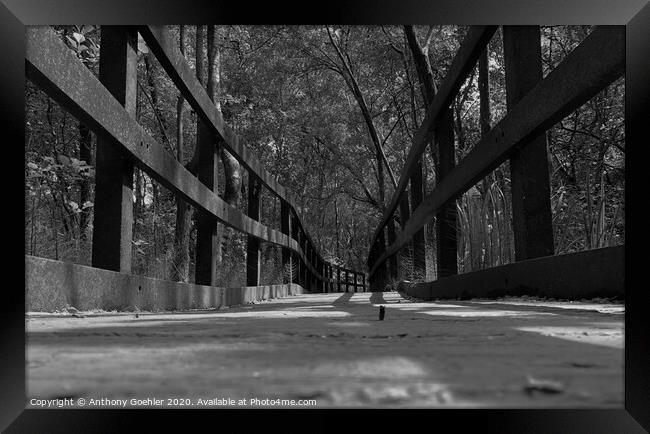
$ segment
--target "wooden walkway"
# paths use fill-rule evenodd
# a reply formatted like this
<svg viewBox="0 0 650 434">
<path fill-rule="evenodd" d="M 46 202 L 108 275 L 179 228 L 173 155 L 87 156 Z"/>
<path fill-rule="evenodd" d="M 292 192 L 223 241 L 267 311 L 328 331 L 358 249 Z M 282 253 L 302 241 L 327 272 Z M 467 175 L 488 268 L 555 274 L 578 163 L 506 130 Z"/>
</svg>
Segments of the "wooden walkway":
<svg viewBox="0 0 650 434">
<path fill-rule="evenodd" d="M 193 406 L 210 407 L 197 404 L 199 399 L 313 399 L 318 407 L 378 406 L 435 407 L 621 407 L 623 403 L 623 305 L 570 302 L 535 302 L 521 298 L 484 301 L 409 302 L 394 292 L 378 293 L 308 294 L 218 310 L 169 313 L 87 313 L 81 318 L 66 314 L 28 313 L 26 322 L 28 398 L 108 398 L 112 399 L 151 398 L 191 398 Z M 386 305 L 386 320 L 378 322 L 378 304 Z"/>
</svg>

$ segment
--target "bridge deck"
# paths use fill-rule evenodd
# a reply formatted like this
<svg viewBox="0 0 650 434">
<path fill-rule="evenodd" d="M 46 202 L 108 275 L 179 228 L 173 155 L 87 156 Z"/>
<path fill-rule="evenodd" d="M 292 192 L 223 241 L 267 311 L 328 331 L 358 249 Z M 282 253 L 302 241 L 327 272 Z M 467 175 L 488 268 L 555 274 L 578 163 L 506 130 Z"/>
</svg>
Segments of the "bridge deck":
<svg viewBox="0 0 650 434">
<path fill-rule="evenodd" d="M 524 300 L 460 301 L 417 303 L 403 299 L 396 293 L 341 293 L 303 295 L 215 311 L 156 314 L 113 313 L 89 314 L 83 318 L 51 314 L 27 314 L 27 377 L 28 397 L 143 398 L 187 397 L 194 398 L 259 398 L 316 399 L 319 406 L 412 406 L 567 407 L 586 406 L 623 407 L 623 305 L 606 304 L 533 302 Z M 378 321 L 378 303 L 386 306 L 386 320 Z"/>
</svg>

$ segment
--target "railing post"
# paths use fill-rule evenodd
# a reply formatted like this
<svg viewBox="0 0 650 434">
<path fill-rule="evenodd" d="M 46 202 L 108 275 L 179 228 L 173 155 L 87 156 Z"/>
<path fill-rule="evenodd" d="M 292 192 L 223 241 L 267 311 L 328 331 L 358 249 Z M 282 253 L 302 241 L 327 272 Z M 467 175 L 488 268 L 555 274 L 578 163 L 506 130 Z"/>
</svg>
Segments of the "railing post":
<svg viewBox="0 0 650 434">
<path fill-rule="evenodd" d="M 389 259 L 390 277 L 391 283 L 397 281 L 399 278 L 399 267 L 398 254 L 393 254 Z M 388 222 L 388 244 L 390 245 L 395 241 L 396 237 L 395 223 L 392 215 Z"/>
<path fill-rule="evenodd" d="M 336 266 L 336 274 L 337 288 L 337 292 L 341 292 L 341 278 L 340 273 L 341 271 L 339 266 Z"/>
<path fill-rule="evenodd" d="M 452 200 L 443 206 L 436 219 L 437 247 L 437 278 L 458 274 L 457 262 L 457 214 L 456 201 Z M 439 163 L 438 178 L 437 182 L 443 180 L 453 169 L 455 165 L 455 152 L 453 122 L 451 109 L 447 109 L 442 115 L 439 125 L 436 129 L 436 139 Z"/>
<path fill-rule="evenodd" d="M 399 203 L 400 221 L 400 230 L 402 230 L 410 217 L 409 198 L 408 193 L 403 193 Z M 413 247 L 411 242 L 402 248 L 404 249 L 411 260 L 413 259 L 412 254 Z M 410 279 L 410 275 L 404 276 L 403 270 L 400 267 L 399 258 L 397 263 L 398 273 L 398 281 L 408 276 Z M 399 253 L 396 255 L 399 256 Z"/>
<path fill-rule="evenodd" d="M 313 270 L 311 273 L 311 277 L 312 289 L 316 292 L 318 292 L 317 277 L 316 273 L 317 269 L 315 250 L 314 246 L 310 243 L 310 262 Z"/>
<path fill-rule="evenodd" d="M 291 281 L 293 283 L 300 284 L 300 262 L 299 255 L 295 252 L 291 251 L 292 258 Z M 290 229 L 292 238 L 299 244 L 299 238 L 298 225 L 296 221 L 296 218 L 292 212 L 290 212 L 290 218 L 291 222 Z"/>
<path fill-rule="evenodd" d="M 260 272 L 260 240 L 252 235 L 247 235 L 247 256 L 246 260 L 247 278 L 247 286 L 259 286 Z M 248 191 L 248 210 L 247 215 L 251 218 L 259 221 L 260 217 L 261 187 L 261 182 L 257 176 L 249 172 Z"/>
<path fill-rule="evenodd" d="M 280 198 L 281 218 L 281 232 L 291 238 L 291 218 L 290 205 L 284 200 Z M 283 283 L 286 284 L 292 283 L 292 263 L 291 250 L 283 246 L 282 251 L 282 257 Z"/>
<path fill-rule="evenodd" d="M 552 216 L 550 200 L 550 188 L 546 134 L 541 134 L 510 158 L 512 205 L 512 216 L 515 251 L 515 259 L 519 261 L 554 254 L 554 243 L 552 225 Z M 519 100 L 543 78 L 542 71 L 540 36 L 539 26 L 503 26 L 503 35 L 506 85 L 506 98 L 508 111 L 512 110 Z"/>
<path fill-rule="evenodd" d="M 330 265 L 329 263 L 325 263 L 325 267 L 324 271 L 325 275 L 325 280 L 326 292 L 329 293 L 331 292 L 331 286 L 330 277 L 331 279 L 330 272 Z"/>
<path fill-rule="evenodd" d="M 376 252 L 377 248 L 377 240 L 371 247 L 368 262 L 368 270 L 371 270 L 376 262 L 377 256 Z M 372 276 L 369 276 L 369 283 L 371 291 L 373 291 L 376 289 L 377 273 L 376 271 Z"/>
<path fill-rule="evenodd" d="M 216 286 L 216 262 L 218 243 L 216 221 L 204 212 L 198 211 L 196 222 L 196 249 L 195 282 L 202 285 Z M 203 122 L 199 120 L 197 128 L 198 144 L 198 179 L 207 187 L 216 192 L 218 189 L 216 172 L 218 160 L 216 156 L 216 151 L 214 137 Z"/>
<path fill-rule="evenodd" d="M 415 276 L 421 278 L 426 277 L 426 260 L 425 225 L 420 230 L 416 232 L 412 239 L 413 253 L 412 251 L 413 271 Z M 422 156 L 420 156 L 414 166 L 413 173 L 410 178 L 410 193 L 412 210 L 415 210 L 422 202 L 424 194 L 423 172 L 422 163 Z"/>
<path fill-rule="evenodd" d="M 345 287 L 345 292 L 352 292 L 350 291 L 349 278 L 348 271 L 347 269 L 343 269 L 343 279 L 342 279 L 344 287 Z"/>
<path fill-rule="evenodd" d="M 308 240 L 305 232 L 303 232 L 303 237 L 305 244 L 305 285 L 307 285 L 307 290 L 311 292 L 311 271 L 308 266 L 311 265 L 311 261 L 309 260 L 309 256 L 311 253 L 311 249 L 309 245 L 309 240 Z"/>
<path fill-rule="evenodd" d="M 377 270 L 377 283 L 376 281 L 378 291 L 383 291 L 385 287 L 386 283 L 386 270 L 387 264 L 385 260 Z M 380 232 L 378 237 L 378 241 L 377 256 L 380 257 L 384 253 L 386 248 L 385 239 L 385 227 Z"/>
<path fill-rule="evenodd" d="M 132 258 L 133 190 L 133 164 L 127 160 L 112 141 L 99 135 L 97 141 L 96 164 L 96 179 L 92 257 L 92 267 L 130 273 Z M 137 94 L 137 31 L 133 28 L 122 26 L 102 26 L 101 31 L 102 41 L 100 52 L 99 80 L 123 106 L 130 116 L 135 117 Z"/>
<path fill-rule="evenodd" d="M 304 254 L 303 269 L 303 275 L 302 277 L 304 286 L 306 290 L 309 290 L 309 280 L 308 282 L 309 271 L 307 266 L 308 258 L 308 251 L 307 242 L 304 231 L 301 230 L 301 234 L 302 248 Z"/>
</svg>

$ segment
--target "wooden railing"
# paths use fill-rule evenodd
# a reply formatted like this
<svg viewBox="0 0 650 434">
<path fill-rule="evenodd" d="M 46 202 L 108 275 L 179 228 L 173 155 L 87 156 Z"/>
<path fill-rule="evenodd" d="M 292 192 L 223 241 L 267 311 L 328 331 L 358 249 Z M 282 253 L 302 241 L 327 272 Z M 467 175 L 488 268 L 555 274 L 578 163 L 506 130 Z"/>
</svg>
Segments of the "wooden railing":
<svg viewBox="0 0 650 434">
<path fill-rule="evenodd" d="M 397 260 L 398 252 L 410 243 L 418 232 L 435 217 L 442 219 L 442 210 L 505 161 L 510 158 L 513 213 L 513 226 L 516 260 L 520 261 L 553 254 L 553 245 L 545 132 L 564 117 L 582 105 L 601 90 L 623 75 L 625 64 L 625 29 L 621 26 L 598 27 L 542 80 L 540 29 L 535 26 L 504 26 L 503 31 L 508 114 L 485 135 L 461 161 L 445 173 L 438 173 L 437 185 L 421 202 L 408 204 L 407 187 L 422 155 L 436 133 L 455 96 L 497 28 L 493 26 L 475 26 L 469 30 L 447 74 L 416 133 L 397 187 L 372 238 L 368 261 L 370 287 L 373 291 L 382 290 L 391 282 L 400 280 L 400 266 Z M 456 261 L 456 254 L 456 249 L 438 252 L 438 256 L 448 254 L 447 260 Z M 400 230 L 396 232 L 394 217 L 399 204 L 400 210 Z M 622 255 L 622 249 L 612 248 L 609 252 L 617 258 Z M 606 273 L 610 271 L 589 269 L 593 273 Z M 622 260 L 612 262 L 622 266 Z"/>
<path fill-rule="evenodd" d="M 248 235 L 247 258 L 247 287 L 260 286 L 260 240 L 282 247 L 282 270 L 297 270 L 297 273 L 284 273 L 284 285 L 298 284 L 310 292 L 328 292 L 341 290 L 341 282 L 347 282 L 348 273 L 353 276 L 350 288 L 365 290 L 365 274 L 349 270 L 324 260 L 305 230 L 290 192 L 265 170 L 262 163 L 249 151 L 238 136 L 224 121 L 220 112 L 196 77 L 167 30 L 162 27 L 142 26 L 102 26 L 99 80 L 93 75 L 50 27 L 27 27 L 26 72 L 29 78 L 65 109 L 89 127 L 98 136 L 92 267 L 124 273 L 131 273 L 133 168 L 137 167 L 198 210 L 195 282 L 199 285 L 216 286 L 214 231 L 218 222 Z M 192 174 L 137 123 L 134 116 L 137 84 L 137 38 L 138 32 L 199 118 L 199 129 L 207 130 L 207 139 L 199 142 L 199 162 L 198 177 Z M 220 143 L 248 170 L 249 190 L 257 191 L 256 195 L 249 195 L 248 212 L 244 213 L 231 206 L 217 195 L 215 174 L 217 170 L 216 143 Z M 253 186 L 259 184 L 280 199 L 280 231 L 266 226 L 259 221 L 260 193 Z"/>
</svg>

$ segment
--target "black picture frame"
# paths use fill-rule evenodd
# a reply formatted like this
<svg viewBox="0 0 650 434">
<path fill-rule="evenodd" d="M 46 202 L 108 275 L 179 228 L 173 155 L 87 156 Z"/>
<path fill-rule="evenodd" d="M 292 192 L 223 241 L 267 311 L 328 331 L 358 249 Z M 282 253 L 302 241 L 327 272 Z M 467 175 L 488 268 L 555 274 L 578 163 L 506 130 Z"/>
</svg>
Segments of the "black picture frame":
<svg viewBox="0 0 650 434">
<path fill-rule="evenodd" d="M 193 423 L 204 421 L 214 428 L 223 425 L 226 418 L 237 418 L 242 429 L 256 419 L 242 414 L 242 410 L 195 411 L 71 410 L 25 410 L 25 296 L 19 285 L 25 258 L 16 252 L 24 242 L 20 234 L 20 213 L 16 210 L 22 202 L 17 179 L 22 176 L 19 153 L 24 140 L 25 26 L 52 24 L 326 24 L 537 24 L 541 25 L 570 24 L 626 25 L 626 154 L 626 216 L 625 404 L 620 410 L 423 410 L 405 419 L 390 411 L 367 410 L 354 413 L 370 424 L 374 421 L 382 426 L 395 421 L 402 426 L 414 416 L 429 429 L 449 424 L 457 431 L 469 428 L 492 432 L 635 433 L 650 429 L 650 371 L 647 285 L 639 276 L 645 253 L 632 254 L 635 246 L 643 247 L 646 236 L 641 214 L 630 210 L 647 194 L 648 182 L 642 177 L 644 160 L 640 156 L 650 136 L 650 5 L 647 0 L 488 0 L 471 2 L 467 0 L 371 0 L 286 3 L 267 2 L 259 5 L 246 2 L 203 0 L 83 0 L 0 0 L 0 44 L 1 48 L 0 85 L 3 155 L 6 159 L 3 167 L 5 195 L 10 206 L 4 211 L 12 216 L 3 228 L 5 233 L 17 232 L 17 246 L 4 245 L 13 260 L 7 263 L 1 301 L 3 316 L 0 385 L 0 428 L 9 432 L 105 432 L 128 431 L 135 416 L 146 416 L 148 423 L 162 423 L 169 427 L 179 424 L 186 429 Z M 314 427 L 319 431 L 344 425 L 341 419 L 330 417 L 326 410 L 266 411 L 258 422 L 282 421 L 285 427 Z M 294 415 L 308 418 L 308 425 L 299 424 Z M 9 277 L 17 277 L 18 284 L 8 284 Z"/>
</svg>

